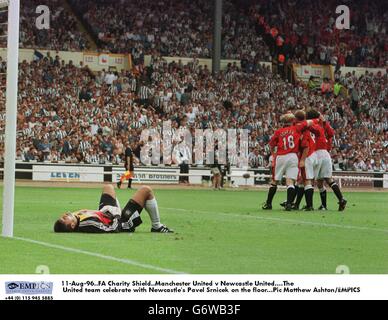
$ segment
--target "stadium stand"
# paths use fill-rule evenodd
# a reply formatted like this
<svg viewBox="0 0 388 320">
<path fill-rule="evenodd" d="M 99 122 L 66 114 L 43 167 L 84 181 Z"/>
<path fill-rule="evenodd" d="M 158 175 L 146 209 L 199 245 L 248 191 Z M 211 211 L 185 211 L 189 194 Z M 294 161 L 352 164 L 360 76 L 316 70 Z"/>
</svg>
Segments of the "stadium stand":
<svg viewBox="0 0 388 320">
<path fill-rule="evenodd" d="M 242 69 L 232 65 L 215 77 L 207 68 L 200 66 L 197 59 L 185 66 L 179 62 L 168 63 L 160 56 L 209 57 L 211 53 L 211 16 L 208 1 L 147 0 L 126 2 L 106 0 L 89 1 L 69 0 L 98 39 L 102 51 L 131 52 L 136 64 L 143 64 L 144 54 L 152 54 L 152 64 L 135 72 L 125 71 L 121 73 L 106 71 L 95 74 L 85 66 L 81 68 L 61 61 L 59 57 L 47 56 L 31 63 L 24 62 L 20 66 L 20 80 L 17 159 L 23 161 L 107 163 L 120 163 L 125 142 L 129 137 L 136 143 L 143 128 L 160 128 L 163 120 L 172 120 L 174 130 L 184 126 L 190 129 L 242 128 L 250 131 L 250 164 L 254 167 L 268 166 L 269 153 L 267 144 L 274 129 L 278 127 L 280 113 L 300 108 L 317 107 L 337 130 L 333 147 L 334 165 L 337 170 L 387 171 L 388 123 L 387 74 L 367 72 L 360 77 L 350 73 L 346 74 L 336 73 L 336 85 L 344 88 L 341 93 L 331 86 L 324 94 L 319 90 L 311 90 L 303 82 L 291 84 L 261 65 L 258 61 L 269 61 L 274 52 L 267 35 L 260 36 L 255 28 L 276 26 L 278 35 L 285 35 L 284 44 L 290 43 L 290 59 L 296 62 L 335 63 L 341 67 L 343 59 L 333 55 L 352 52 L 352 65 L 385 66 L 387 52 L 385 22 L 388 16 L 378 4 L 368 4 L 370 15 L 360 15 L 367 4 L 362 0 L 354 14 L 359 22 L 351 38 L 328 29 L 332 21 L 319 21 L 319 28 L 311 28 L 311 18 L 300 16 L 298 9 L 303 4 L 314 16 L 323 9 L 322 1 L 295 1 L 280 1 L 275 4 L 262 0 L 249 10 L 239 9 L 233 1 L 225 1 L 223 56 L 243 60 Z M 61 5 L 61 0 L 56 0 L 51 31 L 33 31 L 28 13 L 37 4 L 45 1 L 23 0 L 21 42 L 24 47 L 81 50 L 88 47 L 86 38 L 78 31 L 75 20 Z M 5 114 L 4 89 L 0 93 L 0 157 L 3 157 Z M 283 19 L 285 12 L 288 17 L 295 17 L 293 26 Z M 0 73 L 5 73 L 6 66 L 0 57 Z M 326 3 L 330 10 L 335 3 L 330 0 Z M 312 38 L 307 35 L 309 29 L 314 30 Z"/>
<path fill-rule="evenodd" d="M 370 2 L 363 0 L 352 3 L 351 18 L 351 31 L 335 29 L 335 9 L 338 4 L 336 0 L 298 0 L 283 0 L 275 2 L 267 0 L 252 1 L 248 0 L 224 0 L 222 57 L 243 60 L 244 64 L 254 64 L 260 61 L 276 61 L 280 53 L 284 54 L 287 61 L 303 64 L 309 63 L 356 67 L 386 67 L 388 60 L 388 45 L 386 29 L 388 21 L 387 5 L 383 2 Z M 212 15 L 211 2 L 204 0 L 194 1 L 162 0 L 158 1 L 68 0 L 73 9 L 79 16 L 98 44 L 100 51 L 116 53 L 132 53 L 135 62 L 142 63 L 145 54 L 159 54 L 163 56 L 209 58 L 212 52 Z M 80 51 L 90 48 L 90 43 L 87 37 L 78 29 L 75 17 L 66 9 L 62 0 L 45 1 L 27 0 L 22 2 L 22 20 L 21 43 L 24 48 L 64 50 L 65 51 Z M 49 4 L 52 12 L 50 31 L 35 29 L 35 6 Z M 0 46 L 5 46 L 2 39 Z"/>
<path fill-rule="evenodd" d="M 115 53 L 130 52 L 134 55 L 135 59 L 139 59 L 142 55 L 156 53 L 165 56 L 210 58 L 212 53 L 212 2 L 204 0 L 192 1 L 163 0 L 159 1 L 146 0 L 142 1 L 122 1 L 104 0 L 92 1 L 70 0 L 70 2 L 99 40 L 102 50 Z M 224 1 L 223 30 L 223 58 L 245 60 L 251 61 L 270 61 L 271 59 L 269 51 L 263 40 L 255 31 L 255 27 L 244 11 L 235 6 L 232 1 Z"/>
<path fill-rule="evenodd" d="M 349 97 L 310 91 L 302 83 L 295 86 L 286 82 L 266 68 L 259 67 L 255 73 L 245 73 L 232 65 L 215 78 L 209 70 L 198 65 L 196 61 L 186 66 L 176 63 L 167 64 L 162 58 L 154 57 L 151 67 L 145 69 L 141 75 L 134 76 L 131 72 L 113 73 L 108 72 L 95 74 L 88 69 L 62 63 L 59 58 L 47 57 L 38 61 L 20 64 L 20 83 L 17 160 L 58 161 L 96 163 L 120 163 L 124 144 L 128 136 L 134 141 L 139 139 L 141 130 L 147 128 L 161 128 L 161 121 L 172 120 L 174 130 L 183 127 L 193 130 L 197 128 L 241 128 L 250 130 L 250 161 L 253 166 L 267 166 L 269 154 L 267 143 L 274 129 L 278 127 L 279 115 L 291 109 L 313 106 L 318 108 L 331 122 L 337 133 L 334 141 L 333 152 L 336 168 L 344 170 L 387 170 L 388 125 L 387 110 L 387 75 L 373 75 L 368 73 L 359 78 L 349 74 L 340 77 L 342 82 L 353 91 Z M 4 128 L 4 101 L 1 100 L 0 131 Z M 352 100 L 357 93 L 357 102 Z"/>
<path fill-rule="evenodd" d="M 62 0 L 23 0 L 21 3 L 21 16 L 20 21 L 21 25 L 20 38 L 20 43 L 22 48 L 55 50 L 70 51 L 82 51 L 88 49 L 90 45 L 85 34 L 78 30 L 76 19 L 71 13 L 67 11 L 63 5 Z M 50 9 L 50 30 L 40 30 L 36 28 L 36 18 L 40 15 L 36 13 L 36 8 L 40 5 L 47 5 Z M 0 47 L 6 47 L 6 39 L 0 39 Z M 0 26 L 0 29 L 7 26 Z"/>
<path fill-rule="evenodd" d="M 343 66 L 359 67 L 386 67 L 388 60 L 388 40 L 387 36 L 388 14 L 386 1 L 370 1 L 362 0 L 349 3 L 351 7 L 351 30 L 338 30 L 335 25 L 337 16 L 334 14 L 337 6 L 344 3 L 333 0 L 284 0 L 278 1 L 256 0 L 251 8 L 251 15 L 256 21 L 259 30 L 273 50 L 284 53 L 294 62 L 305 64 L 311 63 L 320 64 L 331 64 L 339 68 Z"/>
</svg>

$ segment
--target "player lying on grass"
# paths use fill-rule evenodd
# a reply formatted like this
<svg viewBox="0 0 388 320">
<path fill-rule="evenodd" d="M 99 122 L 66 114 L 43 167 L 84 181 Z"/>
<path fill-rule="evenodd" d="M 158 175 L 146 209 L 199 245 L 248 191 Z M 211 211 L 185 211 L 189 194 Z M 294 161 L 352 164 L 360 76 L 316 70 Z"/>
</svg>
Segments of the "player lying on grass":
<svg viewBox="0 0 388 320">
<path fill-rule="evenodd" d="M 99 205 L 99 210 L 82 210 L 72 213 L 69 212 L 61 216 L 54 226 L 54 231 L 58 233 L 71 232 L 98 233 L 136 232 L 135 230 L 142 222 L 140 215 L 143 209 L 147 211 L 151 219 L 152 225 L 151 232 L 160 233 L 173 233 L 172 230 L 161 224 L 158 205 L 151 187 L 144 187 L 140 188 L 128 203 L 122 211 L 114 189 L 113 185 L 105 185 L 103 191 Z"/>
</svg>

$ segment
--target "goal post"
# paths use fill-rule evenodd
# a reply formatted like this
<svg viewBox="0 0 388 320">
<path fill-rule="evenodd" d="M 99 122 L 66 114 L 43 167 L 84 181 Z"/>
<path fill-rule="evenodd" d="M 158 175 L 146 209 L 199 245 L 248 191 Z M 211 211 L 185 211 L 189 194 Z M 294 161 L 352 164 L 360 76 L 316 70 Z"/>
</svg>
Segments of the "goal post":
<svg viewBox="0 0 388 320">
<path fill-rule="evenodd" d="M 15 181 L 15 169 L 16 141 L 17 119 L 18 80 L 19 41 L 20 4 L 20 0 L 10 0 L 8 1 L 0 0 L 1 10 L 6 10 L 8 7 L 7 62 L 6 100 L 6 117 L 5 140 L 4 170 L 3 199 L 3 218 L 2 235 L 5 237 L 13 237 L 14 215 Z"/>
</svg>

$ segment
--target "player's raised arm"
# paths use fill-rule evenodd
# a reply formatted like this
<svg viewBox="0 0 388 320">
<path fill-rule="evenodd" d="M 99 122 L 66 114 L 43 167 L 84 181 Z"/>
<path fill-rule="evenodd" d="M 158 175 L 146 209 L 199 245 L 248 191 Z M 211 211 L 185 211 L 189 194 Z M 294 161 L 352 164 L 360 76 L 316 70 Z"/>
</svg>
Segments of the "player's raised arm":
<svg viewBox="0 0 388 320">
<path fill-rule="evenodd" d="M 318 124 L 319 122 L 320 121 L 316 119 L 314 120 L 306 120 L 295 124 L 295 127 L 298 132 L 301 133 L 308 129 L 314 125 Z"/>
<path fill-rule="evenodd" d="M 315 119 L 313 120 L 306 120 L 307 124 L 307 127 L 310 127 L 314 125 L 319 124 L 320 120 L 319 119 Z"/>
<path fill-rule="evenodd" d="M 295 125 L 297 131 L 301 133 L 305 131 L 307 129 L 311 129 L 312 126 L 319 124 L 323 121 L 325 121 L 325 120 L 321 114 L 317 111 L 313 110 L 309 110 L 307 113 L 307 118 L 310 120 L 303 121 L 296 124 Z"/>
<path fill-rule="evenodd" d="M 333 129 L 328 121 L 325 121 L 324 124 L 325 133 L 327 137 L 328 140 L 330 140 L 334 137 L 335 133 L 334 129 Z"/>
</svg>

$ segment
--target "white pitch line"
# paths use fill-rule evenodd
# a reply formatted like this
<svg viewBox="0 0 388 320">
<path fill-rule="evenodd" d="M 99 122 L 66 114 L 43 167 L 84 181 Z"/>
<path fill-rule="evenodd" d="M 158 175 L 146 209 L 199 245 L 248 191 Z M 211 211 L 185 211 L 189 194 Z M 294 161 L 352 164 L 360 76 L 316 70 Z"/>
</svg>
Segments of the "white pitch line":
<svg viewBox="0 0 388 320">
<path fill-rule="evenodd" d="M 74 253 L 86 255 L 98 258 L 121 263 L 147 269 L 169 274 L 185 274 L 187 273 L 169 269 L 163 268 L 147 264 L 144 264 L 133 260 L 118 258 L 97 253 L 66 247 L 38 241 L 30 239 L 17 237 L 12 238 L 13 239 L 34 244 L 46 247 Z"/>
<path fill-rule="evenodd" d="M 335 228 L 348 229 L 352 230 L 367 231 L 374 231 L 379 232 L 388 233 L 387 229 L 372 228 L 347 225 L 331 224 L 315 222 L 307 221 L 303 221 L 291 219 L 287 219 L 270 217 L 257 216 L 249 215 L 242 215 L 219 212 L 202 211 L 196 210 L 191 210 L 176 208 L 160 208 L 166 210 L 172 210 L 186 212 L 200 213 L 209 214 L 214 214 L 231 217 L 244 218 L 249 218 L 257 220 L 286 223 L 289 224 L 299 224 L 317 226 Z"/>
</svg>

